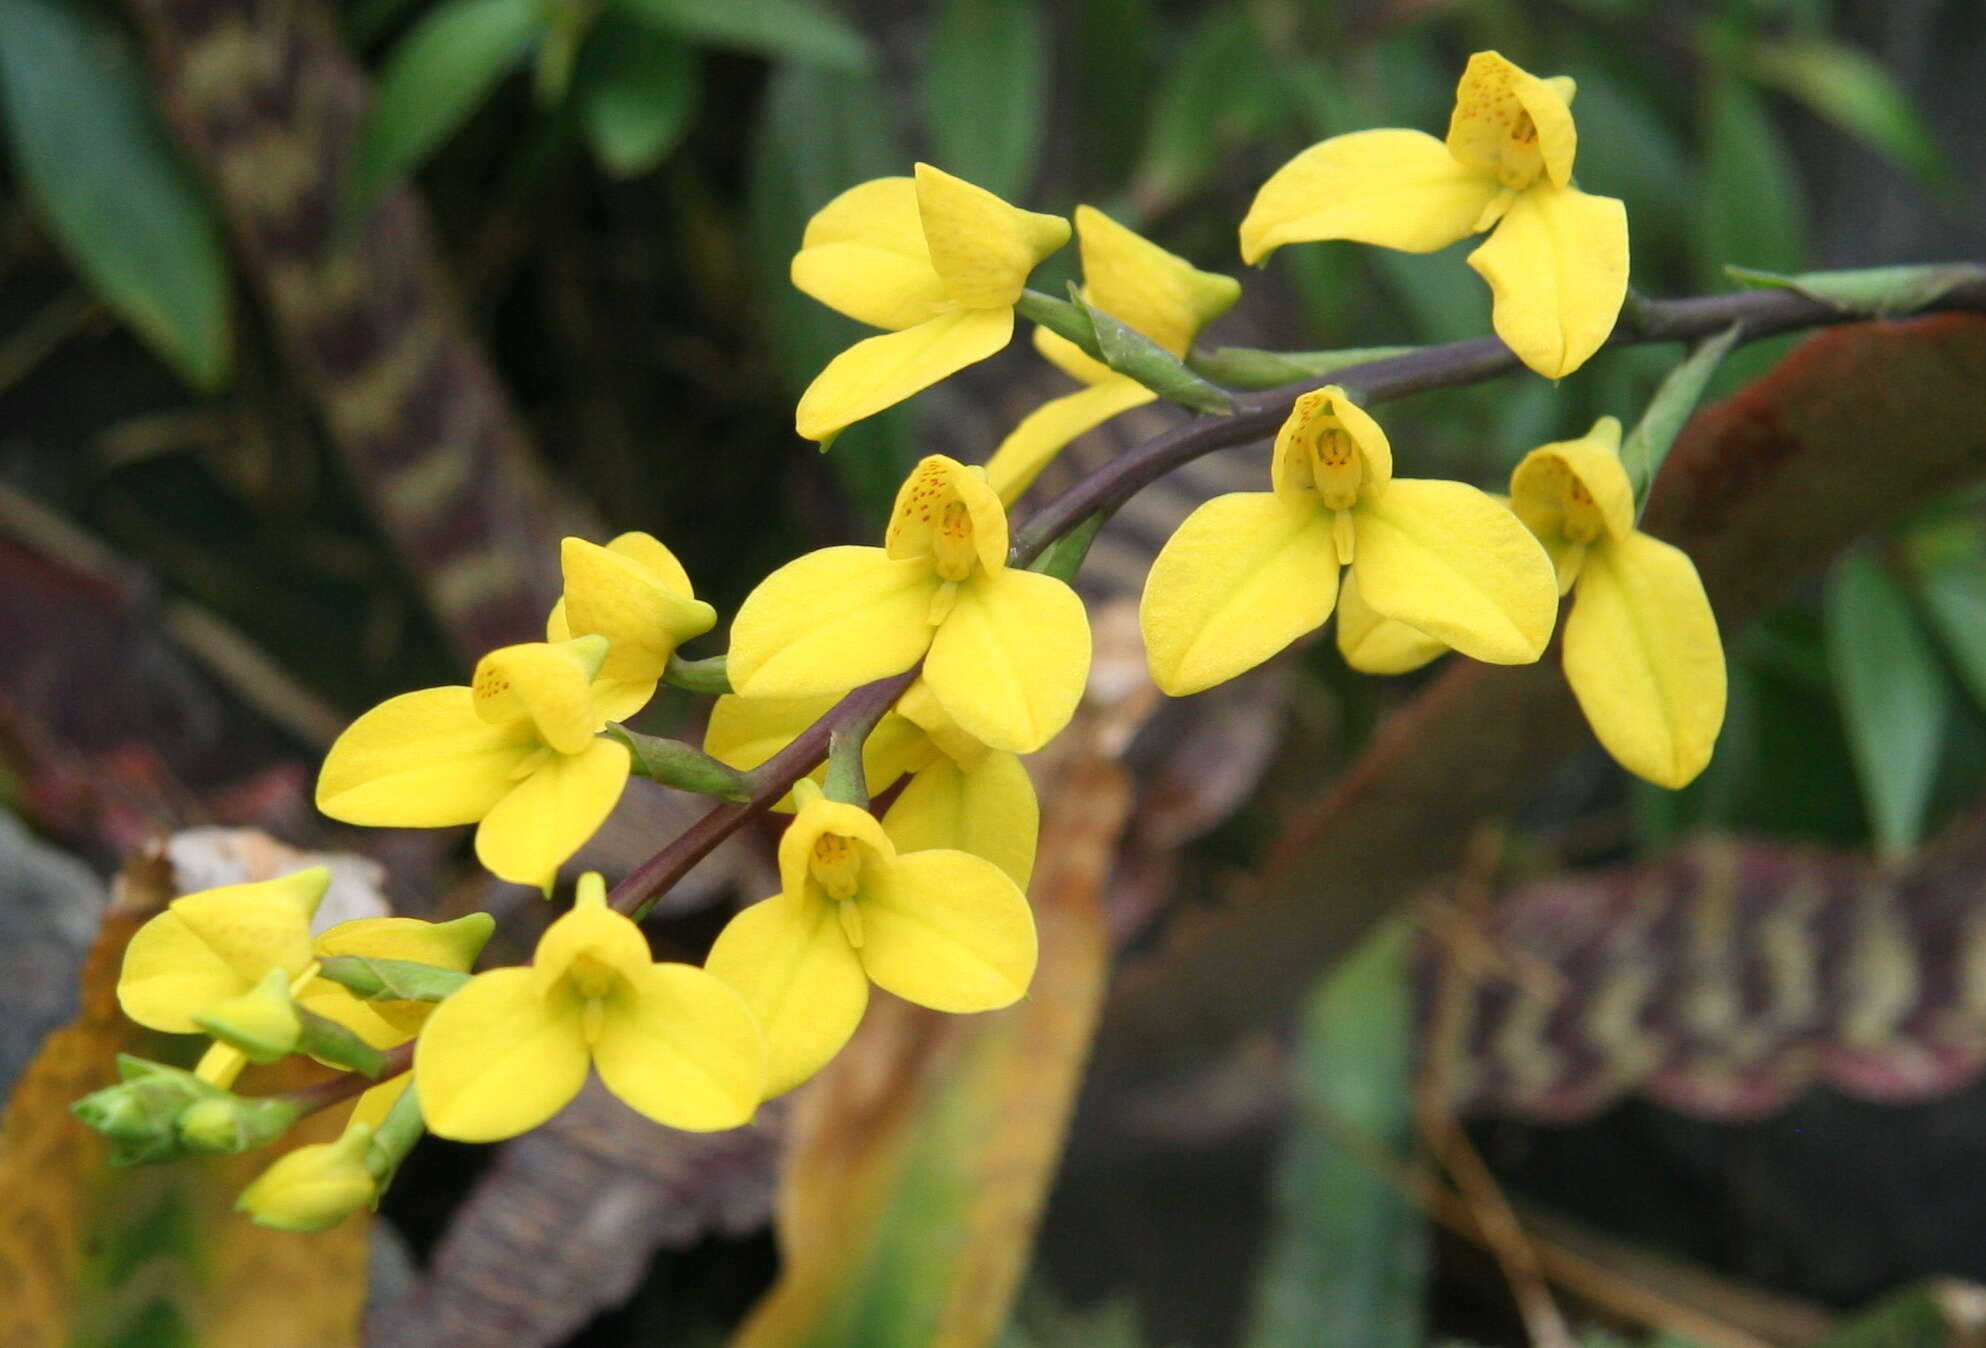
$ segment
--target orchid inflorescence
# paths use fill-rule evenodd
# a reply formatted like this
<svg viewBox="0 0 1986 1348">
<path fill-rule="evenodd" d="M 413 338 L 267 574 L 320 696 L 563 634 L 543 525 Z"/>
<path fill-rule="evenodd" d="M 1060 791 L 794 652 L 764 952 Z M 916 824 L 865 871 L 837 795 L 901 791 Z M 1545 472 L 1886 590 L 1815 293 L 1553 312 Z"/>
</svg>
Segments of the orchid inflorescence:
<svg viewBox="0 0 1986 1348">
<path fill-rule="evenodd" d="M 389 917 L 311 930 L 329 876 L 321 869 L 179 897 L 130 941 L 117 994 L 133 1021 L 214 1041 L 192 1072 L 127 1058 L 122 1081 L 77 1105 L 126 1160 L 241 1150 L 274 1141 L 310 1100 L 233 1094 L 244 1066 L 300 1053 L 377 1082 L 357 1096 L 341 1139 L 288 1152 L 241 1196 L 265 1224 L 314 1230 L 372 1202 L 422 1130 L 466 1142 L 508 1138 L 548 1120 L 595 1074 L 622 1101 L 661 1124 L 692 1130 L 732 1129 L 833 1060 L 862 1020 L 871 984 L 939 1012 L 995 1011 L 1026 995 L 1037 957 L 1028 899 L 1040 811 L 1020 756 L 1041 749 L 1071 721 L 1089 675 L 1091 633 L 1064 554 L 1050 573 L 1016 564 L 1007 511 L 1065 444 L 1100 422 L 1200 381 L 1187 367 L 1196 337 L 1241 291 L 1084 205 L 1073 219 L 1086 281 L 1035 344 L 1084 388 L 1040 407 L 979 468 L 932 454 L 902 484 L 880 546 L 829 546 L 768 575 L 736 612 L 702 752 L 623 729 L 717 618 L 668 547 L 645 533 L 562 544 L 563 594 L 539 640 L 489 652 L 468 684 L 403 693 L 362 715 L 332 745 L 316 787 L 320 810 L 345 823 L 402 828 L 476 824 L 475 855 L 497 877 L 545 890 L 609 816 L 633 773 L 793 813 L 778 847 L 779 892 L 735 914 L 701 967 L 655 960 L 635 919 L 648 895 L 580 876 L 574 906 L 545 930 L 530 965 L 469 973 L 493 925 L 483 913 L 440 924 Z M 1642 531 L 1615 419 L 1525 456 L 1502 499 L 1460 482 L 1397 476 L 1389 436 L 1347 386 L 1323 385 L 1290 398 L 1264 490 L 1218 496 L 1193 511 L 1154 560 L 1139 612 L 1153 681 L 1172 696 L 1207 690 L 1263 663 L 1337 614 L 1337 644 L 1354 669 L 1401 674 L 1451 651 L 1492 664 L 1534 663 L 1546 652 L 1565 592 L 1564 669 L 1601 744 L 1632 773 L 1676 789 L 1705 767 L 1724 715 L 1725 671 L 1717 626 L 1691 560 Z M 1579 367 L 1611 332 L 1626 295 L 1627 235 L 1622 204 L 1575 188 L 1571 80 L 1535 78 L 1492 52 L 1470 59 L 1445 142 L 1411 130 L 1337 136 L 1305 151 L 1265 183 L 1240 229 L 1244 259 L 1313 240 L 1345 239 L 1422 252 L 1493 230 L 1469 261 L 1493 287 L 1495 331 L 1529 368 L 1555 379 Z M 887 331 L 836 356 L 799 400 L 797 432 L 820 442 L 1007 345 L 1017 316 L 1057 304 L 1025 289 L 1032 269 L 1071 238 L 1070 227 L 923 164 L 910 176 L 861 183 L 818 211 L 791 266 L 795 285 L 835 309 Z M 837 724 L 825 773 L 759 777 L 854 689 L 896 679 L 881 713 Z"/>
</svg>

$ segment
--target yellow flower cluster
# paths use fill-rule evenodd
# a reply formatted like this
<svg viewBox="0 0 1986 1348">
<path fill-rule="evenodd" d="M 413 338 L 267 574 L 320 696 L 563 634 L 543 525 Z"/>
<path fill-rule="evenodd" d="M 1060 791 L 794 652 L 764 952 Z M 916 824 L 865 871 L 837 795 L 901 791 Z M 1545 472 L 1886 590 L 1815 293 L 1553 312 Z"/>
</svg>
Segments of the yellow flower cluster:
<svg viewBox="0 0 1986 1348">
<path fill-rule="evenodd" d="M 1090 634 L 1083 604 L 1065 581 L 1011 564 L 1007 508 L 1071 439 L 1158 394 L 1064 337 L 1037 331 L 1038 350 L 1085 386 L 1026 417 L 981 469 L 931 454 L 898 491 L 880 547 L 832 546 L 780 566 L 739 607 L 704 745 L 710 758 L 746 774 L 773 759 L 853 688 L 919 671 L 861 744 L 862 789 L 803 776 L 777 807 L 793 812 L 778 846 L 779 892 L 736 913 L 701 967 L 659 961 L 595 873 L 579 877 L 575 906 L 548 926 L 529 965 L 466 975 L 491 927 L 483 914 L 440 925 L 393 918 L 309 931 L 324 872 L 188 895 L 144 927 L 129 946 L 118 996 L 135 1021 L 169 1032 L 213 1035 L 199 1081 L 225 1090 L 245 1063 L 313 1049 L 305 1027 L 330 1023 L 376 1051 L 413 1043 L 411 1071 L 363 1095 L 342 1140 L 285 1156 L 242 1200 L 262 1221 L 320 1226 L 371 1200 L 409 1142 L 405 1118 L 461 1141 L 506 1138 L 551 1118 L 592 1073 L 649 1118 L 684 1129 L 732 1128 L 828 1063 L 858 1026 L 873 985 L 941 1012 L 991 1011 L 1025 995 L 1037 955 L 1027 899 L 1040 812 L 1021 755 L 1039 750 L 1069 723 L 1089 677 Z M 1344 386 L 1297 396 L 1275 439 L 1267 490 L 1219 496 L 1193 511 L 1154 560 L 1139 611 L 1152 677 L 1167 694 L 1194 694 L 1258 666 L 1337 615 L 1337 645 L 1357 669 L 1402 674 L 1450 650 L 1493 664 L 1528 664 L 1545 654 L 1567 591 L 1563 668 L 1600 741 L 1631 772 L 1680 787 L 1705 766 L 1724 714 L 1724 663 L 1716 625 L 1690 559 L 1640 531 L 1616 421 L 1530 452 L 1511 477 L 1507 502 L 1464 483 L 1397 476 L 1388 435 Z M 649 702 L 679 646 L 717 624 L 672 552 L 649 534 L 626 533 L 605 546 L 565 539 L 562 595 L 540 640 L 490 652 L 467 684 L 405 693 L 360 716 L 330 749 L 316 792 L 323 813 L 353 824 L 412 827 L 476 824 L 475 854 L 498 877 L 546 889 L 616 806 L 635 763 L 627 739 L 607 730 Z M 1478 53 L 1463 76 L 1446 141 L 1402 129 L 1335 137 L 1304 152 L 1265 183 L 1240 231 L 1247 261 L 1294 242 L 1341 238 L 1424 252 L 1494 229 L 1470 260 L 1495 292 L 1495 330 L 1530 368 L 1555 378 L 1574 370 L 1607 339 L 1625 294 L 1628 246 L 1622 205 L 1573 187 L 1572 81 L 1534 78 L 1494 53 Z M 831 361 L 799 401 L 798 433 L 819 442 L 1007 345 L 1030 271 L 1071 237 L 1070 227 L 925 165 L 849 189 L 813 217 L 791 269 L 796 286 L 880 329 Z M 1184 362 L 1202 328 L 1239 299 L 1234 279 L 1201 270 L 1085 205 L 1074 213 L 1089 306 L 1149 340 L 1152 359 Z M 395 982 L 369 1001 L 324 973 L 348 960 L 442 973 L 417 997 Z M 878 819 L 866 799 L 895 791 Z"/>
</svg>

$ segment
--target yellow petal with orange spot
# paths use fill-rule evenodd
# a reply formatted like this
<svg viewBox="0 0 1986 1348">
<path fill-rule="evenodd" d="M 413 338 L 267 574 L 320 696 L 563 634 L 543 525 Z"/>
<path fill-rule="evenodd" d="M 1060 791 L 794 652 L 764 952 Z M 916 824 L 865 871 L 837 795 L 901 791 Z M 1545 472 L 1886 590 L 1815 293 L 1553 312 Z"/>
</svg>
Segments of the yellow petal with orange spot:
<svg viewBox="0 0 1986 1348">
<path fill-rule="evenodd" d="M 1533 76 L 1494 51 L 1474 53 L 1460 81 L 1445 145 L 1457 161 L 1476 170 L 1498 176 L 1505 186 L 1520 190 L 1530 186 L 1541 172 L 1551 185 L 1564 188 L 1571 178 L 1577 140 L 1567 85 Z"/>
</svg>

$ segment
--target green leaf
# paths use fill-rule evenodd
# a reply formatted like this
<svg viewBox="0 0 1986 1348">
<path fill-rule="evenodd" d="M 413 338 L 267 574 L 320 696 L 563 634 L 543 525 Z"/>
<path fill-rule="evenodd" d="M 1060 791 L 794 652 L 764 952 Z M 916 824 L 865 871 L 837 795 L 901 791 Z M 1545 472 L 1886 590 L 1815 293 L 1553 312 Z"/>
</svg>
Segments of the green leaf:
<svg viewBox="0 0 1986 1348">
<path fill-rule="evenodd" d="M 1094 330 L 1100 358 L 1111 368 L 1129 376 L 1171 402 L 1196 411 L 1213 414 L 1228 414 L 1234 406 L 1226 393 L 1192 371 L 1175 356 L 1113 316 L 1082 301 L 1078 288 L 1070 285 L 1071 300 L 1082 305 Z"/>
<path fill-rule="evenodd" d="M 1284 352 L 1237 347 L 1223 347 L 1208 351 L 1195 350 L 1188 357 L 1189 366 L 1220 384 L 1243 389 L 1267 389 L 1318 378 L 1352 366 L 1413 353 L 1420 348 L 1409 346 L 1394 346 L 1317 351 Z"/>
<path fill-rule="evenodd" d="M 733 803 L 742 803 L 752 796 L 752 781 L 747 775 L 712 758 L 693 746 L 673 739 L 636 733 L 617 723 L 609 722 L 602 733 L 629 748 L 633 774 L 683 790 L 714 796 Z"/>
<path fill-rule="evenodd" d="M 816 66 L 786 65 L 775 70 L 764 99 L 752 153 L 748 217 L 759 300 L 769 307 L 768 321 L 792 394 L 797 394 L 838 352 L 871 332 L 798 291 L 789 280 L 790 265 L 810 216 L 841 192 L 867 179 L 904 172 L 907 164 L 888 116 L 892 98 L 875 76 L 843 74 Z M 868 521 L 878 528 L 886 521 L 899 484 L 916 457 L 911 409 L 899 406 L 846 430 L 827 459 Z"/>
<path fill-rule="evenodd" d="M 1935 652 L 1897 583 L 1873 556 L 1858 552 L 1838 564 L 1829 578 L 1825 599 L 1828 659 L 1877 851 L 1890 858 L 1907 854 L 1922 837 L 1947 714 L 1946 690 Z"/>
<path fill-rule="evenodd" d="M 360 145 L 349 210 L 357 211 L 370 204 L 391 179 L 416 168 L 470 118 L 504 78 L 522 63 L 532 42 L 546 30 L 545 10 L 533 0 L 449 0 L 426 14 L 390 52 L 379 80 L 378 95 Z"/>
<path fill-rule="evenodd" d="M 597 24 L 580 53 L 574 96 L 581 124 L 594 157 L 608 173 L 621 178 L 637 177 L 659 165 L 680 144 L 693 122 L 701 91 L 698 63 L 693 49 L 646 26 L 609 13 Z"/>
<path fill-rule="evenodd" d="M 1691 416 L 1713 374 L 1742 333 L 1736 324 L 1722 333 L 1699 343 L 1668 375 L 1655 392 L 1639 422 L 1624 437 L 1619 451 L 1639 508 L 1645 508 L 1648 491 L 1681 430 Z"/>
<path fill-rule="evenodd" d="M 1948 183 L 1952 173 L 1930 129 L 1892 73 L 1866 52 L 1847 45 L 1819 38 L 1757 43 L 1750 51 L 1750 71 L 1758 81 L 1801 102 L 1816 115 L 1860 139 L 1930 184 Z"/>
<path fill-rule="evenodd" d="M 1908 1345 L 1927 1345 L 1960 1342 L 1977 1317 L 1969 1306 L 1969 1290 L 1960 1284 L 1952 1288 L 1957 1294 L 1947 1306 L 1947 1286 L 1935 1280 L 1898 1291 L 1857 1314 L 1813 1348 L 1903 1348 Z"/>
<path fill-rule="evenodd" d="M 1940 562 L 1923 569 L 1917 577 L 1917 593 L 1946 652 L 1968 692 L 1980 707 L 1986 710 L 1986 557 L 1975 556 Z"/>
<path fill-rule="evenodd" d="M 1092 543 L 1108 518 L 1107 513 L 1096 511 L 1086 516 L 1073 528 L 1047 545 L 1027 569 L 1050 576 L 1072 585 Z"/>
<path fill-rule="evenodd" d="M 227 382 L 233 360 L 228 273 L 219 229 L 205 199 L 157 121 L 146 84 L 118 31 L 87 7 L 58 0 L 8 0 L 0 5 L 0 116 L 17 172 L 57 240 L 104 302 L 192 385 L 210 391 Z"/>
<path fill-rule="evenodd" d="M 1728 71 L 1713 78 L 1705 110 L 1707 198 L 1697 208 L 1699 272 L 1713 281 L 1726 263 L 1784 271 L 1797 270 L 1806 252 L 1803 197 L 1789 151 L 1754 88 Z"/>
<path fill-rule="evenodd" d="M 1726 274 L 1749 288 L 1787 288 L 1846 313 L 1878 318 L 1915 312 L 1929 306 L 1960 286 L 1986 282 L 1986 266 L 1974 263 L 1909 265 L 1791 275 L 1739 266 L 1725 266 Z"/>
<path fill-rule="evenodd" d="M 1284 92 L 1275 80 L 1247 78 L 1247 72 L 1268 68 L 1270 63 L 1253 24 L 1239 8 L 1220 7 L 1184 40 L 1159 90 L 1133 190 L 1151 213 L 1198 189 L 1213 171 L 1223 148 L 1270 129 L 1281 116 Z"/>
<path fill-rule="evenodd" d="M 739 50 L 854 73 L 866 72 L 874 64 L 870 42 L 857 30 L 821 6 L 806 0 L 612 0 L 615 9 L 667 33 L 705 45 Z"/>
<path fill-rule="evenodd" d="M 1152 70 L 1158 61 L 1158 38 L 1165 30 L 1153 12 L 1152 0 L 1087 0 L 1080 4 L 1063 7 L 1068 36 L 1069 68 L 1081 74 L 1071 82 L 1076 114 L 1069 130 L 1077 137 L 1082 150 L 1074 163 L 1095 182 L 1119 185 L 1127 177 L 1145 126 Z"/>
<path fill-rule="evenodd" d="M 297 1008 L 303 1033 L 299 1043 L 299 1050 L 323 1062 L 353 1070 L 370 1079 L 378 1079 L 386 1064 L 381 1051 L 371 1046 L 345 1025 L 303 1008 Z"/>
<path fill-rule="evenodd" d="M 1046 90 L 1047 44 L 1043 23 L 1033 0 L 944 0 L 926 63 L 922 89 L 925 117 L 942 167 L 1006 199 L 1018 199 L 1031 184 L 1040 150 Z"/>
<path fill-rule="evenodd" d="M 665 668 L 664 679 L 671 686 L 695 693 L 713 696 L 727 695 L 733 691 L 728 678 L 728 656 L 722 654 L 695 660 L 685 659 L 678 654 L 672 653 Z"/>
<path fill-rule="evenodd" d="M 439 1002 L 468 982 L 471 975 L 419 962 L 357 955 L 329 956 L 320 962 L 319 975 L 345 987 L 361 1000 L 374 1001 L 401 1000 Z"/>
<path fill-rule="evenodd" d="M 1424 1341 L 1424 1306 L 1428 1259 L 1423 1223 L 1399 1186 L 1380 1166 L 1411 1153 L 1414 1037 L 1409 975 L 1410 927 L 1398 922 L 1374 936 L 1312 994 L 1304 1018 L 1294 1066 L 1299 1103 L 1278 1162 L 1273 1191 L 1274 1211 L 1245 1341 L 1249 1348 L 1304 1348 L 1325 1342 L 1337 1348 L 1415 1348 Z"/>
</svg>

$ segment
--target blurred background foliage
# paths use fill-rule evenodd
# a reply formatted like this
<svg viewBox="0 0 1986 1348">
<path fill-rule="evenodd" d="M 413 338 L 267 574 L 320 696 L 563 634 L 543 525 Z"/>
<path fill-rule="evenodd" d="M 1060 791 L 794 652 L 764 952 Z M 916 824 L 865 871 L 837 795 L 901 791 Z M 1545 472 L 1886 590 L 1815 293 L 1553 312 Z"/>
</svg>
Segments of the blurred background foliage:
<svg viewBox="0 0 1986 1348">
<path fill-rule="evenodd" d="M 1092 203 L 1203 266 L 1240 273 L 1233 229 L 1262 178 L 1312 140 L 1375 125 L 1442 130 L 1466 53 L 1492 46 L 1533 71 L 1577 76 L 1581 186 L 1627 201 L 1637 289 L 1657 297 L 1729 288 L 1726 264 L 1785 271 L 1986 256 L 1985 10 L 1967 0 L 1705 2 L 975 0 L 831 5 L 804 0 L 344 0 L 331 14 L 377 95 L 337 195 L 343 229 L 410 177 L 434 220 L 447 280 L 562 492 L 613 529 L 647 528 L 667 540 L 720 611 L 799 549 L 870 538 L 905 468 L 926 451 L 980 461 L 1025 411 L 1065 388 L 1026 344 L 850 432 L 823 458 L 792 435 L 793 396 L 859 329 L 791 288 L 786 267 L 808 216 L 842 188 L 925 159 L 1039 211 Z M 168 127 L 129 14 L 89 0 L 0 2 L 0 539 L 12 542 L 0 586 L 29 585 L 35 555 L 105 574 L 258 724 L 255 753 L 222 726 L 242 763 L 309 754 L 348 716 L 390 693 L 462 675 L 427 585 L 398 558 L 288 359 L 277 319 L 243 276 L 224 212 Z M 1418 1344 L 1439 1333 L 1517 1342 L 1516 1322 L 1356 1146 L 1396 1154 L 1410 1138 L 1408 969 L 1395 931 L 1319 990 L 1292 1055 L 1294 1111 L 1171 1173 L 1197 1231 L 1145 1218 L 1170 1166 L 1074 1161 L 1008 1344 Z M 1986 771 L 1986 497 L 1965 493 L 1884 528 L 1731 646 L 1732 711 L 1711 770 L 1681 794 L 1626 784 L 1594 753 L 1543 785 L 1510 849 L 1534 865 L 1653 857 L 1695 829 L 1823 844 L 1900 861 L 1979 796 Z M 1899 1111 L 1824 1104 L 1837 1150 L 1765 1161 L 1774 1124 L 1712 1127 L 1633 1103 L 1562 1135 L 1507 1123 L 1478 1131 L 1499 1172 L 1598 1224 L 1625 1210 L 1633 1237 L 1815 1301 L 1846 1308 L 1934 1271 L 1986 1278 L 1986 1238 L 1830 1247 L 1802 1222 L 1815 1172 L 1862 1160 Z M 218 819 L 268 822 L 236 793 L 166 790 L 129 760 L 151 723 L 163 747 L 187 736 L 197 700 L 155 696 L 164 667 L 25 630 L 10 633 L 1 801 L 101 868 L 147 829 Z M 1488 331 L 1488 295 L 1454 249 L 1426 258 L 1337 244 L 1285 249 L 1209 336 L 1213 343 L 1314 350 L 1456 340 Z M 1497 486 L 1528 448 L 1640 410 L 1676 353 L 1648 347 L 1609 352 L 1555 388 L 1529 376 L 1413 398 L 1385 413 L 1403 467 Z M 631 1300 L 576 1342 L 713 1341 L 764 1285 L 770 1246 L 754 1234 L 663 1257 Z M 1339 765 L 1417 684 L 1356 678 L 1319 642 L 1274 702 Z M 440 1147 L 388 1203 L 424 1255 L 476 1160 Z M 1196 844 L 1201 869 L 1246 870 L 1279 827 L 1275 773 Z M 122 790 L 129 817 L 76 813 L 54 761 Z M 1769 369 L 1794 339 L 1752 345 L 1725 363 L 1713 397 Z M 1986 1121 L 1976 1093 L 1895 1145 L 1939 1149 L 1953 1120 Z M 1935 1225 L 1953 1192 L 1869 1199 Z M 1154 423 L 1134 417 L 1083 446 L 1098 455 Z M 1075 276 L 1071 248 L 1036 278 L 1051 293 Z M 71 714 L 58 726 L 24 712 L 54 696 Z M 659 728 L 688 714 L 681 698 L 651 714 Z"/>
</svg>

